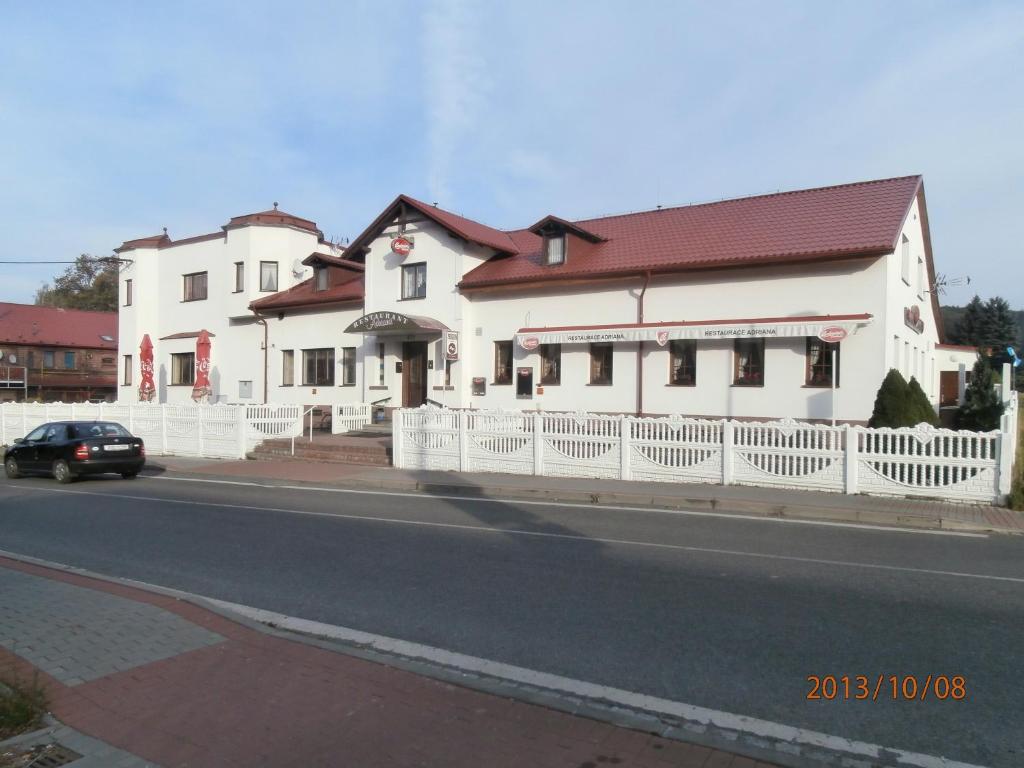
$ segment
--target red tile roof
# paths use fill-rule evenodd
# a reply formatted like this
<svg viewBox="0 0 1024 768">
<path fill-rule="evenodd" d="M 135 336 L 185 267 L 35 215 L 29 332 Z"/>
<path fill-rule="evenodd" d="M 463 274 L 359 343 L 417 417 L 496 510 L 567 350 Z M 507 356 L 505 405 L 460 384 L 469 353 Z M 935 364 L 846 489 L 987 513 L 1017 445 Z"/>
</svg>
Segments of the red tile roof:
<svg viewBox="0 0 1024 768">
<path fill-rule="evenodd" d="M 650 211 L 574 222 L 576 226 L 605 240 L 570 255 L 563 265 L 547 266 L 542 261 L 542 239 L 528 229 L 509 232 L 518 254 L 494 257 L 467 273 L 460 284 L 461 289 L 503 284 L 601 277 L 644 272 L 668 272 L 715 267 L 823 260 L 848 256 L 877 255 L 893 250 L 905 217 L 922 184 L 920 176 L 909 176 Z"/>
<path fill-rule="evenodd" d="M 322 291 L 315 291 L 314 278 L 310 278 L 288 289 L 257 300 L 250 304 L 250 308 L 257 311 L 268 311 L 289 308 L 362 301 L 364 296 L 364 278 L 361 273 L 352 271 L 345 267 L 330 266 L 329 271 L 329 287 Z"/>
<path fill-rule="evenodd" d="M 8 303 L 0 303 L 0 344 L 16 344 L 117 350 L 118 316 L 116 312 L 97 312 Z"/>
<path fill-rule="evenodd" d="M 202 330 L 198 331 L 181 332 L 168 335 L 160 338 L 160 340 L 172 340 L 194 338 L 198 338 L 202 332 Z M 214 338 L 217 334 L 207 332 L 209 337 Z"/>
<path fill-rule="evenodd" d="M 225 230 L 249 225 L 294 227 L 317 234 L 323 237 L 315 222 L 278 210 L 275 205 L 273 209 L 255 213 L 232 217 L 227 224 L 221 228 Z"/>
</svg>

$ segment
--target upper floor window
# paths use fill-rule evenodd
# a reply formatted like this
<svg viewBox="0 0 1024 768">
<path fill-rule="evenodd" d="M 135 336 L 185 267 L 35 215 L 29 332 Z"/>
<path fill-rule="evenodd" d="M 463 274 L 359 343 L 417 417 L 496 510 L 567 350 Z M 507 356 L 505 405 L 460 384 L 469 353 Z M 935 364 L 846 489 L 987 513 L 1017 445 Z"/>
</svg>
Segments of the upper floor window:
<svg viewBox="0 0 1024 768">
<path fill-rule="evenodd" d="M 315 291 L 323 291 L 328 288 L 329 280 L 329 273 L 327 268 L 322 266 L 318 266 L 314 268 L 315 286 Z"/>
<path fill-rule="evenodd" d="M 43 367 L 51 369 L 55 367 L 55 352 L 51 350 L 45 350 L 43 353 Z"/>
<path fill-rule="evenodd" d="M 132 383 L 133 368 L 132 357 L 131 355 L 123 355 L 123 377 L 122 384 L 129 387 Z"/>
<path fill-rule="evenodd" d="M 840 347 L 839 343 L 831 343 L 825 342 L 815 337 L 807 337 L 807 352 L 806 385 L 813 387 L 828 387 L 832 385 L 833 365 L 833 350 L 835 353 L 835 385 L 839 386 L 839 357 Z"/>
<path fill-rule="evenodd" d="M 187 353 L 171 353 L 171 385 L 193 385 L 195 380 L 195 354 L 191 352 Z"/>
<path fill-rule="evenodd" d="M 64 368 L 70 370 L 75 368 L 75 353 L 71 351 L 66 351 L 64 354 Z"/>
<path fill-rule="evenodd" d="M 696 340 L 670 340 L 670 384 L 677 386 L 696 386 Z"/>
<path fill-rule="evenodd" d="M 901 235 L 901 279 L 909 286 L 911 277 L 910 268 L 910 245 L 909 240 L 905 235 Z"/>
<path fill-rule="evenodd" d="M 125 299 L 124 306 L 131 306 L 133 297 L 133 279 L 125 279 Z"/>
<path fill-rule="evenodd" d="M 496 341 L 494 344 L 494 384 L 512 384 L 512 341 Z"/>
<path fill-rule="evenodd" d="M 234 262 L 234 292 L 242 292 L 244 289 L 244 262 Z"/>
<path fill-rule="evenodd" d="M 734 386 L 764 386 L 764 339 L 736 339 L 734 346 Z"/>
<path fill-rule="evenodd" d="M 562 264 L 565 260 L 565 249 L 566 239 L 564 234 L 555 234 L 553 235 L 546 235 L 544 239 L 545 257 L 546 264 L 551 265 Z"/>
<path fill-rule="evenodd" d="M 426 263 L 402 265 L 402 299 L 424 298 L 426 294 Z"/>
<path fill-rule="evenodd" d="M 183 276 L 184 283 L 183 288 L 183 301 L 188 301 L 203 300 L 207 299 L 207 272 L 200 272 L 198 273 L 187 274 Z"/>
<path fill-rule="evenodd" d="M 924 300 L 926 292 L 930 289 L 927 283 L 927 274 L 924 261 L 920 256 L 917 262 L 917 282 L 918 286 L 917 293 L 920 300 Z"/>
<path fill-rule="evenodd" d="M 260 290 L 264 292 L 276 292 L 278 289 L 278 262 L 260 261 Z"/>
<path fill-rule="evenodd" d="M 540 373 L 540 385 L 560 385 L 561 357 L 561 344 L 544 344 L 540 346 L 540 356 L 541 360 Z"/>
<path fill-rule="evenodd" d="M 591 343 L 590 348 L 590 385 L 611 385 L 613 380 L 613 346 L 609 343 Z"/>
</svg>

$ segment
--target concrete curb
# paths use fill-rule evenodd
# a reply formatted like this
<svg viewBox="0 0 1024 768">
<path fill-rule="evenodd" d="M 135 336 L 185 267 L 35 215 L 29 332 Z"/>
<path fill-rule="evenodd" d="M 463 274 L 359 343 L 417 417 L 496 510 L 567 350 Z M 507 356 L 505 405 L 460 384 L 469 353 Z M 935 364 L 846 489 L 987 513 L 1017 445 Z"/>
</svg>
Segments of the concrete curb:
<svg viewBox="0 0 1024 768">
<path fill-rule="evenodd" d="M 194 472 L 187 469 L 175 469 L 151 462 L 166 472 L 224 481 L 259 481 L 268 485 L 283 485 L 306 484 L 357 490 L 373 490 L 422 493 L 426 495 L 448 495 L 468 498 L 513 499 L 603 505 L 639 506 L 670 510 L 705 511 L 725 515 L 735 515 L 911 528 L 1010 535 L 1023 535 L 1024 531 L 990 524 L 981 524 L 902 511 L 866 510 L 788 503 L 782 504 L 723 498 L 688 498 L 624 492 L 591 492 L 573 489 L 527 488 L 516 486 L 470 486 L 460 483 L 430 482 L 402 479 L 327 481 L 286 480 L 278 478 L 255 478 Z"/>
</svg>

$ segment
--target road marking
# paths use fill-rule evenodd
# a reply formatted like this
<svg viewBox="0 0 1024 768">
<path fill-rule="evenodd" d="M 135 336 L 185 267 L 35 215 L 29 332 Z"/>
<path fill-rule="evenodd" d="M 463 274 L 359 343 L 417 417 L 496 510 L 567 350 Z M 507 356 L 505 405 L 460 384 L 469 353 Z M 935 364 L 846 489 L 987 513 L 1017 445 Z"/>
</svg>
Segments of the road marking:
<svg viewBox="0 0 1024 768">
<path fill-rule="evenodd" d="M 470 500 L 487 503 L 586 509 L 596 508 L 605 510 L 699 517 L 707 517 L 736 520 L 857 529 L 875 531 L 975 538 L 989 538 L 988 534 L 980 533 L 912 528 L 892 526 L 785 518 L 691 510 L 680 510 L 614 505 L 601 503 L 593 504 L 551 501 L 543 501 L 434 494 L 419 492 L 405 492 L 308 486 L 266 484 L 249 481 L 236 481 L 215 479 L 154 476 L 140 476 L 140 479 L 217 484 L 268 489 L 296 490 L 359 495 L 368 495 L 413 498 L 424 500 Z"/>
<path fill-rule="evenodd" d="M 336 640 L 365 648 L 390 656 L 399 656 L 462 672 L 505 680 L 563 695 L 623 706 L 632 710 L 663 715 L 706 728 L 711 727 L 760 739 L 768 739 L 809 748 L 824 749 L 853 759 L 894 760 L 896 765 L 917 768 L 984 768 L 980 766 L 941 757 L 892 748 L 738 714 L 731 713 L 534 670 L 354 629 L 327 624 L 126 578 L 104 576 L 76 567 L 0 550 L 0 555 L 22 561 L 187 599 L 201 606 L 205 603 L 227 613 L 235 613 L 256 622 L 303 634 Z"/>
<path fill-rule="evenodd" d="M 617 539 L 568 534 L 452 523 L 369 516 L 216 502 L 184 500 L 129 494 L 120 494 L 25 486 L 20 486 L 19 490 L 56 494 L 65 494 L 200 507 L 279 513 L 377 523 L 457 530 L 479 533 L 508 535 L 648 548 L 675 551 L 842 567 L 1024 584 L 1024 577 L 1016 577 L 889 565 L 783 555 L 691 546 L 623 539 Z"/>
</svg>

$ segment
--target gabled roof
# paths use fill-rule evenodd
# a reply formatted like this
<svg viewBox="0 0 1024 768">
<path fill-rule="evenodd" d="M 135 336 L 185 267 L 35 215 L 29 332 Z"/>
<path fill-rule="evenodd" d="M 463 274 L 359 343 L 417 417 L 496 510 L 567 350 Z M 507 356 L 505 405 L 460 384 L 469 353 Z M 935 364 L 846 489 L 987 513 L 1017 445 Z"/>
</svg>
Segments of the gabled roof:
<svg viewBox="0 0 1024 768">
<path fill-rule="evenodd" d="M 465 240 L 479 244 L 492 249 L 502 254 L 513 254 L 519 251 L 510 236 L 506 233 L 404 195 L 397 196 L 372 223 L 346 247 L 346 253 L 355 256 L 363 252 L 373 239 L 405 210 L 411 209 L 442 226 L 450 232 Z"/>
<path fill-rule="evenodd" d="M 365 264 L 347 259 L 317 252 L 314 252 L 300 262 L 306 266 L 311 266 L 315 264 L 320 264 L 330 266 L 334 266 L 361 272 L 365 271 Z"/>
<path fill-rule="evenodd" d="M 0 303 L 0 344 L 38 345 L 43 346 L 103 349 L 117 350 L 118 316 L 116 312 L 98 312 L 9 303 Z"/>
<path fill-rule="evenodd" d="M 542 235 L 544 230 L 550 228 L 560 229 L 571 233 L 585 240 L 592 242 L 601 242 L 603 238 L 583 228 L 572 222 L 553 215 L 548 215 L 543 218 L 531 226 L 526 229 L 538 235 Z"/>
<path fill-rule="evenodd" d="M 288 289 L 254 301 L 249 305 L 250 309 L 260 312 L 292 308 L 363 301 L 364 293 L 364 277 L 361 271 L 353 271 L 346 267 L 330 266 L 329 287 L 325 290 L 319 291 L 315 290 L 314 278 L 310 278 Z"/>
<path fill-rule="evenodd" d="M 273 209 L 239 216 L 232 217 L 222 229 L 227 230 L 245 226 L 265 226 L 292 227 L 316 234 L 322 238 L 323 234 L 317 227 L 316 223 L 298 216 L 278 210 L 276 202 Z"/>
<path fill-rule="evenodd" d="M 574 226 L 604 239 L 573 258 L 572 253 L 563 265 L 544 264 L 541 238 L 530 229 L 509 232 L 518 253 L 496 256 L 465 274 L 459 288 L 469 289 L 495 285 L 609 277 L 646 272 L 671 272 L 722 267 L 819 261 L 856 256 L 876 256 L 893 250 L 907 214 L 923 182 L 916 175 L 627 214 L 573 222 Z"/>
<path fill-rule="evenodd" d="M 120 247 L 114 249 L 115 253 L 119 253 L 132 250 L 139 248 L 158 248 L 170 244 L 171 241 L 165 229 L 162 234 L 125 241 Z"/>
</svg>

